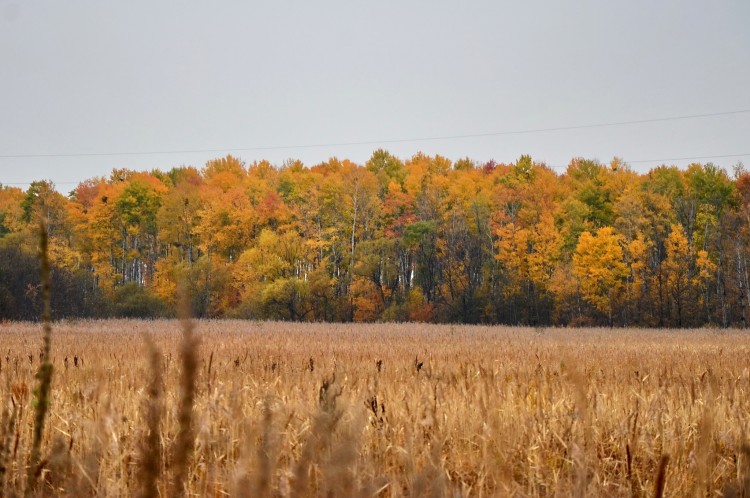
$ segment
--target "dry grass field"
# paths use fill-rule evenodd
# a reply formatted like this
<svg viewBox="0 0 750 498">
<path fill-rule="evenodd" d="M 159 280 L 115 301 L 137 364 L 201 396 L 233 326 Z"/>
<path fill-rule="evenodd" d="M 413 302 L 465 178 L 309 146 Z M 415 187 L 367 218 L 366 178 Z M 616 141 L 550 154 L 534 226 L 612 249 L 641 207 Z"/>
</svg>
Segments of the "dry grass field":
<svg viewBox="0 0 750 498">
<path fill-rule="evenodd" d="M 54 368 L 49 409 L 42 434 L 40 463 L 28 470 L 33 444 L 36 375 L 43 337 L 40 324 L 6 323 L 0 329 L 0 399 L 2 403 L 0 450 L 0 484 L 3 496 L 381 496 L 661 496 L 695 496 L 746 496 L 750 474 L 750 452 L 745 444 L 750 422 L 750 334 L 731 330 L 663 331 L 602 329 L 552 330 L 521 328 L 409 325 L 341 325 L 207 321 L 194 323 L 196 343 L 183 333 L 180 321 L 119 321 L 62 322 L 53 326 L 51 360 Z"/>
</svg>

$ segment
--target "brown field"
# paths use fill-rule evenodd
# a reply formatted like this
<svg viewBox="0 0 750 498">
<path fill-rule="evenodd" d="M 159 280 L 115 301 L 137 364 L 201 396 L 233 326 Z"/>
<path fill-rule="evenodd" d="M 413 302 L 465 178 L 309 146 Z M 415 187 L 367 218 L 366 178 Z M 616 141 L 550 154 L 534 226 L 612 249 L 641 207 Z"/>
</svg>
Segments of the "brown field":
<svg viewBox="0 0 750 498">
<path fill-rule="evenodd" d="M 658 496 L 660 469 L 665 496 L 741 495 L 750 478 L 750 452 L 745 444 L 750 418 L 750 334 L 732 330 L 665 331 L 592 329 L 562 330 L 497 327 L 405 325 L 340 325 L 206 321 L 194 324 L 199 340 L 196 368 L 184 370 L 180 321 L 120 321 L 56 323 L 52 339 L 53 374 L 51 403 L 44 427 L 41 466 L 28 473 L 34 422 L 34 387 L 42 340 L 41 325 L 9 322 L 0 327 L 0 398 L 3 407 L 0 446 L 1 495 L 137 496 L 383 496 Z M 163 376 L 155 372 L 146 335 L 163 354 Z M 194 402 L 180 396 L 193 377 L 196 389 Z"/>
</svg>

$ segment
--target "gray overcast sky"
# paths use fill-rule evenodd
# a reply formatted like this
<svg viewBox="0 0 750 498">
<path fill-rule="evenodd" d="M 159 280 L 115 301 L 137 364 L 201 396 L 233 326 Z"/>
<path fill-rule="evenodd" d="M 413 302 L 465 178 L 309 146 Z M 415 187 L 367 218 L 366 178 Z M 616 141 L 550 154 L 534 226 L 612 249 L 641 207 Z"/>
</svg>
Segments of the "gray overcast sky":
<svg viewBox="0 0 750 498">
<path fill-rule="evenodd" d="M 553 166 L 564 166 L 577 156 L 607 161 L 617 155 L 627 161 L 750 153 L 750 113 L 612 127 L 390 144 L 386 140 L 485 133 L 648 119 L 750 109 L 750 3 L 746 0 L 708 2 L 704 0 L 656 1 L 407 1 L 129 2 L 0 0 L 0 155 L 59 154 L 225 149 L 221 152 L 82 157 L 0 158 L 0 184 L 51 178 L 64 193 L 85 178 L 108 175 L 112 168 L 165 169 L 184 164 L 199 166 L 233 148 L 380 141 L 377 145 L 347 145 L 232 152 L 247 162 L 266 158 L 277 164 L 294 157 L 311 166 L 332 156 L 363 162 L 380 146 L 405 159 L 418 152 L 509 163 L 525 152 Z M 728 168 L 746 157 L 715 158 L 714 163 Z M 633 167 L 641 172 L 659 163 L 632 162 Z M 691 161 L 668 161 L 683 166 Z"/>
</svg>

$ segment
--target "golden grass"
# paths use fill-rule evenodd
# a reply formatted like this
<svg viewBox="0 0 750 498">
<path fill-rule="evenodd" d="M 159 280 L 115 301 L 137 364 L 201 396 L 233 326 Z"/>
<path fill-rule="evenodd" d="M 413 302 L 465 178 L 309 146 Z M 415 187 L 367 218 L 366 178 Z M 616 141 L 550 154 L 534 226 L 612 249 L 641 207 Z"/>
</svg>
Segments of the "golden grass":
<svg viewBox="0 0 750 498">
<path fill-rule="evenodd" d="M 687 496 L 743 495 L 750 481 L 750 454 L 746 442 L 750 418 L 750 333 L 728 330 L 667 331 L 592 329 L 569 330 L 492 327 L 405 325 L 322 325 L 228 321 L 196 321 L 194 397 L 186 430 L 184 335 L 179 321 L 118 320 L 56 323 L 51 358 L 55 373 L 42 447 L 39 494 L 81 496 L 171 496 L 180 484 L 187 496 Z M 38 324 L 11 323 L 0 328 L 0 399 L 2 403 L 0 463 L 3 496 L 20 495 L 26 487 L 34 424 L 33 387 L 42 333 Z M 182 478 L 178 447 L 189 444 Z"/>
</svg>

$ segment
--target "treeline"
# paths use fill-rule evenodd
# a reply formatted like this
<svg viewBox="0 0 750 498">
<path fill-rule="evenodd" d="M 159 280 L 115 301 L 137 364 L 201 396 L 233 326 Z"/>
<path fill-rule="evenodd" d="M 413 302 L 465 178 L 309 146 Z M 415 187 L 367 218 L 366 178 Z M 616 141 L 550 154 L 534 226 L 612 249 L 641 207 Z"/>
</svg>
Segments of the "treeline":
<svg viewBox="0 0 750 498">
<path fill-rule="evenodd" d="M 147 173 L 123 169 L 79 184 L 66 198 L 48 181 L 35 182 L 25 191 L 7 186 L 0 189 L 0 318 L 31 319 L 39 311 L 35 253 L 39 218 L 47 219 L 57 298 L 53 304 L 57 316 L 167 316 L 173 314 L 179 287 L 186 286 L 196 316 L 319 321 L 421 321 L 547 325 L 594 325 L 674 327 L 747 325 L 750 300 L 750 175 L 738 164 L 731 175 L 712 164 L 694 164 L 684 170 L 665 165 L 640 175 L 616 158 L 608 164 L 575 158 L 561 175 L 525 155 L 513 164 L 477 164 L 467 159 L 456 161 L 418 154 L 404 162 L 380 149 L 363 165 L 334 159 L 308 168 L 296 160 L 277 168 L 264 160 L 247 165 L 232 156 L 210 161 L 203 168 L 185 167 Z"/>
</svg>

